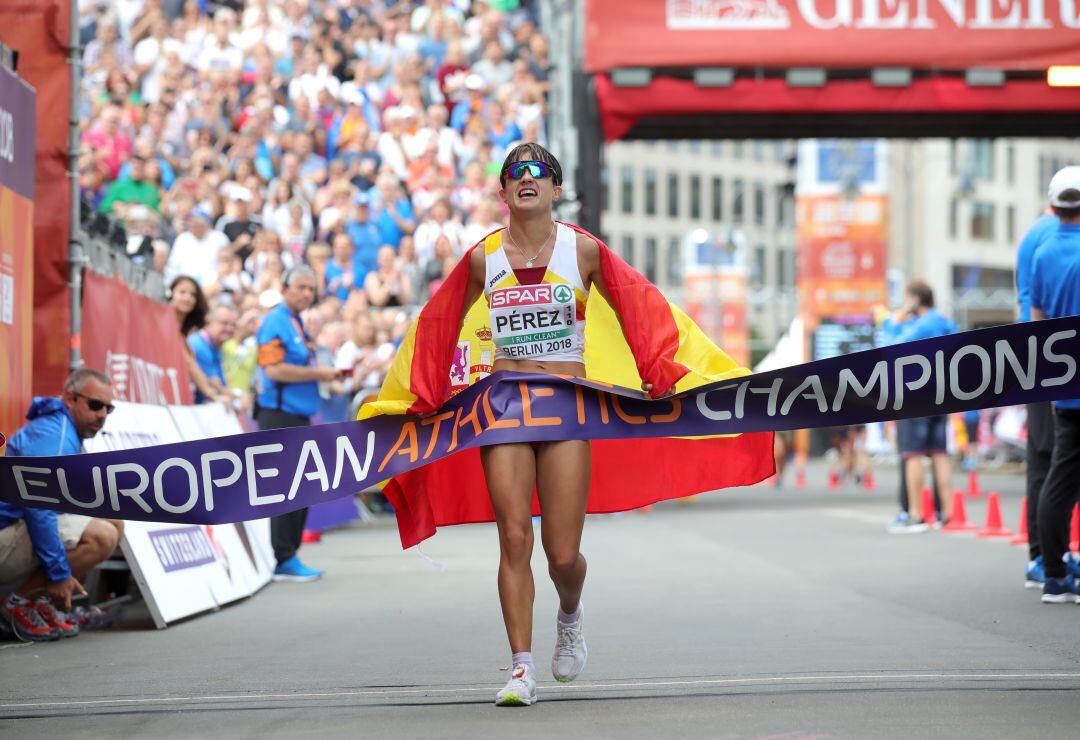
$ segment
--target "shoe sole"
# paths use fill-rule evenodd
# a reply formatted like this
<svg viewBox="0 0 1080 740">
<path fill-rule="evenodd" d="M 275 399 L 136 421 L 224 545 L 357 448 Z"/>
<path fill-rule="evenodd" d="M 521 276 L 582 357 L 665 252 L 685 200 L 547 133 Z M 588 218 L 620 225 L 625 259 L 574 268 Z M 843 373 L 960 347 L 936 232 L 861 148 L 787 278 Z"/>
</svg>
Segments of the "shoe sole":
<svg viewBox="0 0 1080 740">
<path fill-rule="evenodd" d="M 523 698 L 514 693 L 505 696 L 495 702 L 496 706 L 503 707 L 530 706 L 537 701 L 536 697 L 529 697 L 527 696 Z"/>
<path fill-rule="evenodd" d="M 1031 580 L 1027 580 L 1024 585 L 1026 589 L 1042 589 L 1044 585 L 1043 582 Z"/>
<path fill-rule="evenodd" d="M 318 580 L 322 577 L 321 575 L 311 576 L 301 576 L 282 574 L 274 574 L 272 578 L 273 582 L 309 582 Z"/>
<path fill-rule="evenodd" d="M 928 531 L 928 525 L 918 525 L 916 526 L 910 526 L 899 528 L 888 528 L 887 532 L 891 534 L 921 534 Z"/>
<path fill-rule="evenodd" d="M 1057 604 L 1080 603 L 1080 597 L 1078 597 L 1074 594 L 1068 593 L 1059 595 L 1043 594 L 1041 598 L 1042 603 L 1051 604 Z"/>
</svg>

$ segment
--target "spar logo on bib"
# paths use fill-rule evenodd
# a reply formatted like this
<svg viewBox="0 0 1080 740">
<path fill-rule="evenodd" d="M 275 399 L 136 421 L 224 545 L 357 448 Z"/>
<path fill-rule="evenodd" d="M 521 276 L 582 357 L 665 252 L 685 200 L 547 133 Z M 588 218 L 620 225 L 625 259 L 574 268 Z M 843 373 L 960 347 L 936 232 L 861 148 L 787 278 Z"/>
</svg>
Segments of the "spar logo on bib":
<svg viewBox="0 0 1080 740">
<path fill-rule="evenodd" d="M 557 284 L 553 291 L 554 300 L 561 303 L 569 303 L 573 300 L 574 296 L 572 289 L 567 284 Z"/>
<path fill-rule="evenodd" d="M 530 306 L 552 303 L 552 285 L 548 284 L 525 286 L 514 286 L 492 291 L 489 304 L 491 308 L 498 308 L 518 306 Z"/>
</svg>

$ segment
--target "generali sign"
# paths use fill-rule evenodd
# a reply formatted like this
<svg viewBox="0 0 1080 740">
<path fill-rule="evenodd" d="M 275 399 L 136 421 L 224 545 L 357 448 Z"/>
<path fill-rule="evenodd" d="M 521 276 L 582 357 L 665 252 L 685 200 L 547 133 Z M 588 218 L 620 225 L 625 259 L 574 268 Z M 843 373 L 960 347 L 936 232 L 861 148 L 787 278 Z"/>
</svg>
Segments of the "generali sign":
<svg viewBox="0 0 1080 740">
<path fill-rule="evenodd" d="M 587 0 L 586 65 L 590 71 L 606 71 L 620 67 L 692 67 L 715 66 L 871 68 L 885 66 L 902 66 L 923 69 L 964 69 L 974 67 L 1013 69 L 1043 69 L 1052 64 L 1080 64 L 1080 0 L 636 0 Z"/>
</svg>

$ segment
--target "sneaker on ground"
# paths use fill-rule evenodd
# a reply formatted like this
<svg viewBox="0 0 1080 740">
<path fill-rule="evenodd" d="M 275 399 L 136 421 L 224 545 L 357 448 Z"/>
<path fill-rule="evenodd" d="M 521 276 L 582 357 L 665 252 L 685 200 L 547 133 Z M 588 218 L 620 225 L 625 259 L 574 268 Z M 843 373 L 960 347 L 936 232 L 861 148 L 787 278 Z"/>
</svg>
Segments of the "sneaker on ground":
<svg viewBox="0 0 1080 740">
<path fill-rule="evenodd" d="M 916 521 L 912 520 L 907 512 L 900 512 L 887 529 L 888 532 L 894 534 L 913 534 L 925 532 L 928 528 L 926 524 L 922 520 Z"/>
<path fill-rule="evenodd" d="M 9 624 L 16 638 L 24 642 L 36 642 L 56 640 L 60 636 L 42 618 L 32 603 L 18 604 L 13 604 L 6 598 L 0 606 L 0 614 Z"/>
<path fill-rule="evenodd" d="M 283 581 L 302 582 L 314 581 L 319 579 L 324 575 L 324 571 L 312 568 L 303 564 L 298 557 L 295 555 L 283 563 L 278 564 L 273 575 L 273 580 L 279 582 Z"/>
<path fill-rule="evenodd" d="M 58 611 L 48 597 L 41 596 L 35 601 L 34 608 L 45 623 L 60 637 L 73 637 L 79 635 L 79 626 L 66 615 Z"/>
<path fill-rule="evenodd" d="M 512 669 L 511 678 L 501 691 L 497 693 L 495 702 L 496 706 L 529 706 L 537 701 L 536 682 L 533 669 L 525 664 L 515 664 Z"/>
<path fill-rule="evenodd" d="M 1080 561 L 1070 552 L 1068 552 L 1063 555 L 1063 560 L 1066 564 L 1067 574 L 1080 581 Z"/>
<path fill-rule="evenodd" d="M 1043 587 L 1042 603 L 1054 604 L 1080 603 L 1080 583 L 1073 576 L 1067 576 L 1063 579 L 1047 577 Z"/>
<path fill-rule="evenodd" d="M 1041 589 L 1046 581 L 1045 576 L 1042 555 L 1038 555 L 1034 560 L 1029 561 L 1026 567 L 1026 573 L 1025 588 L 1032 589 Z"/>
<path fill-rule="evenodd" d="M 587 660 L 587 647 L 582 633 L 583 613 L 583 608 L 579 606 L 579 617 L 577 621 L 566 625 L 557 619 L 557 634 L 555 650 L 552 661 L 552 674 L 559 682 L 570 682 L 576 679 L 584 670 Z"/>
</svg>

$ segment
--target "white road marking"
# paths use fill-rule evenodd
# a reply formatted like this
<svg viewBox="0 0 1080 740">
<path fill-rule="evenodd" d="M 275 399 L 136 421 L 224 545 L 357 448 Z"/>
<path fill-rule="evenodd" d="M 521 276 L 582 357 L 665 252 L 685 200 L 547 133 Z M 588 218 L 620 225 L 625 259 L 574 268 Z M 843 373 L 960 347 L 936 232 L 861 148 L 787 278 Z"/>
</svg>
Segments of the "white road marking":
<svg viewBox="0 0 1080 740">
<path fill-rule="evenodd" d="M 907 674 L 842 674 L 818 676 L 774 676 L 743 678 L 698 679 L 667 681 L 633 681 L 612 683 L 560 684 L 549 686 L 539 686 L 538 690 L 632 689 L 683 686 L 761 685 L 807 682 L 860 682 L 899 681 L 940 682 L 970 680 L 1043 680 L 1080 679 L 1079 673 L 911 673 Z M 283 699 L 318 699 L 369 696 L 397 696 L 443 694 L 456 694 L 468 692 L 496 692 L 500 687 L 462 687 L 447 688 L 420 688 L 315 692 L 219 695 L 207 696 L 112 699 L 16 703 L 0 704 L 0 710 L 39 708 L 81 707 L 107 705 L 202 703 L 236 701 L 263 701 Z"/>
</svg>

